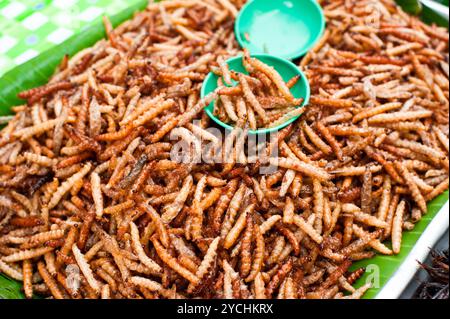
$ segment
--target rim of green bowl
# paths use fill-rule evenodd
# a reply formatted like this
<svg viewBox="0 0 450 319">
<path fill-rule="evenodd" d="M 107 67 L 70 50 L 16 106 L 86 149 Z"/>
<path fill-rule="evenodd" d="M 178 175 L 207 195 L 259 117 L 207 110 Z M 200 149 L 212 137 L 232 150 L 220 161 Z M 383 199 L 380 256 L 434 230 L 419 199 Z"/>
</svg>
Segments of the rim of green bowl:
<svg viewBox="0 0 450 319">
<path fill-rule="evenodd" d="M 299 68 L 292 62 L 286 59 L 275 56 L 268 54 L 256 54 L 250 56 L 258 59 L 259 58 L 266 58 L 278 60 L 278 61 L 287 65 L 292 69 L 300 76 L 300 80 L 295 84 L 298 85 L 300 84 L 305 85 L 306 92 L 305 96 L 301 96 L 304 100 L 302 104 L 298 107 L 304 107 L 309 103 L 310 97 L 310 87 L 308 79 L 304 72 Z M 298 115 L 279 125 L 275 127 L 259 129 L 260 130 L 249 130 L 248 133 L 250 135 L 259 135 L 276 132 L 281 130 L 296 121 L 302 115 Z M 217 124 L 222 127 L 231 131 L 234 127 L 221 121 L 208 109 L 207 109 L 209 105 L 204 108 L 204 110 L 208 116 Z M 210 92 L 206 93 L 206 84 L 210 81 L 216 76 L 213 72 L 210 72 L 205 79 L 202 86 L 201 91 L 201 98 L 203 98 Z M 227 60 L 226 63 L 229 64 L 237 60 L 242 59 L 242 55 L 237 56 Z M 215 99 L 214 101 L 211 103 L 215 103 Z"/>
<path fill-rule="evenodd" d="M 326 21 L 324 13 L 322 8 L 319 3 L 315 0 L 302 0 L 304 1 L 308 1 L 312 3 L 317 10 L 321 19 L 320 24 L 320 31 L 318 32 L 316 37 L 309 45 L 297 50 L 288 57 L 285 57 L 286 59 L 293 60 L 301 57 L 305 55 L 310 50 L 311 50 L 324 34 L 326 26 Z M 239 44 L 242 48 L 246 48 L 246 40 L 242 38 L 241 33 L 239 30 L 239 27 L 243 13 L 246 10 L 257 0 L 249 0 L 241 9 L 236 19 L 234 27 L 235 33 L 236 38 Z"/>
</svg>

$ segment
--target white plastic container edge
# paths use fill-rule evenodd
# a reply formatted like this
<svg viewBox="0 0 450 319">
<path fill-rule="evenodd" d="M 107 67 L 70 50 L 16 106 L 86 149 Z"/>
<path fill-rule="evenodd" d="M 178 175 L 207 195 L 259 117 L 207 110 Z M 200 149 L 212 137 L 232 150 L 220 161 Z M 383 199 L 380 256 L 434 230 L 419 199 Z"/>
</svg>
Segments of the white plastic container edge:
<svg viewBox="0 0 450 319">
<path fill-rule="evenodd" d="M 378 294 L 375 299 L 398 299 L 411 280 L 419 269 L 419 262 L 424 262 L 429 254 L 430 250 L 443 235 L 449 227 L 449 202 L 447 202 L 431 222 L 425 230 L 408 256 L 391 278 L 381 290 Z"/>
</svg>

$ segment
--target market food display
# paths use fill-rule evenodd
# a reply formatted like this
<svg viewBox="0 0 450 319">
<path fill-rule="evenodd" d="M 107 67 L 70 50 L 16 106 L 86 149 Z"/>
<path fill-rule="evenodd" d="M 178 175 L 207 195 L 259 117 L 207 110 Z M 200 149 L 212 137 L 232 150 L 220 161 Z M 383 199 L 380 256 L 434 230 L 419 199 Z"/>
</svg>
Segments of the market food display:
<svg viewBox="0 0 450 319">
<path fill-rule="evenodd" d="M 146 10 L 115 29 L 104 19 L 108 38 L 64 61 L 47 85 L 18 94 L 27 103 L 13 108 L 15 116 L 0 133 L 0 272 L 24 283 L 26 297 L 36 294 L 58 298 L 361 298 L 370 287 L 370 282 L 354 287 L 365 270 L 348 271 L 353 262 L 380 254 L 392 255 L 400 253 L 403 230 L 411 230 L 427 211 L 426 203 L 449 188 L 448 30 L 428 25 L 405 13 L 391 0 L 369 1 L 320 1 L 327 18 L 327 29 L 320 42 L 299 62 L 310 82 L 312 93 L 309 105 L 302 108 L 302 117 L 267 141 L 263 148 L 268 155 L 252 161 L 245 152 L 246 129 L 259 122 L 225 109 L 224 96 L 236 98 L 242 110 L 256 112 L 262 120 L 264 105 L 280 105 L 280 99 L 289 100 L 289 84 L 269 75 L 264 66 L 247 54 L 249 76 L 238 75 L 238 85 L 232 89 L 222 86 L 201 100 L 199 94 L 203 79 L 210 71 L 221 72 L 223 82 L 230 82 L 223 62 L 239 53 L 233 30 L 234 18 L 244 1 L 220 0 L 170 0 L 150 4 Z M 193 143 L 207 140 L 219 154 L 231 144 L 231 156 L 219 156 L 223 161 L 181 163 L 174 160 L 172 150 L 180 137 Z M 222 141 L 207 130 L 212 125 L 202 109 L 220 97 L 225 111 L 222 116 L 232 119 L 237 128 Z M 260 167 L 270 164 L 277 169 L 270 175 L 261 174 Z"/>
</svg>

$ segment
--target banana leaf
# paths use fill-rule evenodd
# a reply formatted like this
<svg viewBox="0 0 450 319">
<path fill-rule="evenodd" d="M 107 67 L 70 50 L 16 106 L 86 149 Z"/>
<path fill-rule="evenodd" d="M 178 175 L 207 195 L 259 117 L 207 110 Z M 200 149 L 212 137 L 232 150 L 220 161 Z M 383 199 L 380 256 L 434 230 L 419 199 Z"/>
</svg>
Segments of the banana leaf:
<svg viewBox="0 0 450 319">
<path fill-rule="evenodd" d="M 106 35 L 100 19 L 92 24 L 88 25 L 83 31 L 59 45 L 24 64 L 13 69 L 0 78 L 0 115 L 10 114 L 10 107 L 22 103 L 17 97 L 17 93 L 46 83 L 65 54 L 72 56 L 79 51 L 92 45 Z M 429 213 L 416 225 L 414 231 L 404 232 L 401 254 L 394 256 L 383 256 L 379 255 L 369 260 L 358 262 L 353 265 L 352 269 L 374 265 L 378 266 L 380 270 L 380 288 L 374 288 L 369 290 L 364 297 L 368 299 L 375 297 L 400 266 L 411 251 L 423 232 L 444 205 L 449 199 L 448 191 L 428 204 Z M 412 0 L 396 0 L 404 9 L 412 14 L 418 15 L 425 21 L 429 23 L 435 23 L 442 26 L 448 26 L 448 22 L 430 9 L 420 5 L 420 1 Z M 0 274 L 0 299 L 24 299 L 21 284 Z M 131 17 L 136 11 L 144 9 L 148 1 L 142 0 L 137 4 L 110 18 L 114 26 L 118 25 Z M 366 274 L 358 281 L 357 286 L 365 283 L 367 278 L 371 274 Z M 440 2 L 448 6 L 448 0 L 440 0 Z"/>
<path fill-rule="evenodd" d="M 0 275 L 0 299 L 24 299 L 24 295 L 21 290 L 22 286 L 21 284 L 3 275 Z"/>
<path fill-rule="evenodd" d="M 419 0 L 397 0 L 396 2 L 402 7 L 404 11 L 414 15 L 419 15 L 422 11 L 423 8 L 422 5 Z"/>
</svg>

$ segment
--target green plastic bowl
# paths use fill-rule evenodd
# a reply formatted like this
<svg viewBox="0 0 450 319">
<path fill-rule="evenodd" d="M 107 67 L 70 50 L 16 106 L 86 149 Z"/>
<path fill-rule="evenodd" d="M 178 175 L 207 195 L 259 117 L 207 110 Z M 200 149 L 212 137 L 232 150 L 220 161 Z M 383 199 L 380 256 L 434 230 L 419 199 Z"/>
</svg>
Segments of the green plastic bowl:
<svg viewBox="0 0 450 319">
<path fill-rule="evenodd" d="M 290 89 L 295 98 L 304 98 L 301 108 L 309 102 L 310 94 L 310 88 L 308 80 L 306 76 L 296 65 L 289 61 L 281 58 L 265 54 L 257 54 L 252 56 L 273 67 L 277 70 L 285 82 L 286 82 L 299 74 L 300 78 L 296 84 Z M 219 77 L 215 74 L 211 72 L 209 73 L 204 82 L 201 91 L 201 96 L 202 98 L 212 92 L 218 87 L 217 82 Z M 301 116 L 296 116 L 287 121 L 279 126 L 257 130 L 250 130 L 249 134 L 253 135 L 258 134 L 265 134 L 277 131 L 282 129 L 297 120 Z M 227 63 L 230 69 L 241 73 L 248 74 L 248 73 L 242 63 L 242 56 L 238 56 L 228 60 Z M 220 126 L 231 131 L 234 128 L 230 125 L 222 122 L 213 114 L 215 100 L 211 104 L 205 107 L 205 111 L 212 120 Z"/>
<path fill-rule="evenodd" d="M 325 29 L 325 19 L 321 6 L 314 0 L 251 0 L 241 10 L 237 18 L 235 25 L 235 32 L 237 40 L 242 48 L 247 48 L 253 54 L 269 54 L 292 60 L 300 57 L 306 54 L 315 44 L 320 39 Z"/>
</svg>

